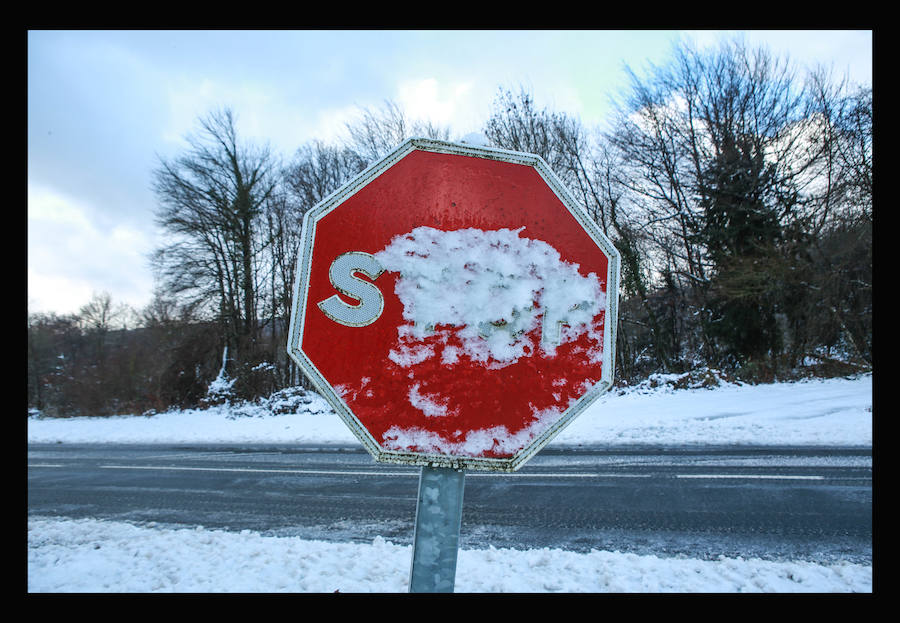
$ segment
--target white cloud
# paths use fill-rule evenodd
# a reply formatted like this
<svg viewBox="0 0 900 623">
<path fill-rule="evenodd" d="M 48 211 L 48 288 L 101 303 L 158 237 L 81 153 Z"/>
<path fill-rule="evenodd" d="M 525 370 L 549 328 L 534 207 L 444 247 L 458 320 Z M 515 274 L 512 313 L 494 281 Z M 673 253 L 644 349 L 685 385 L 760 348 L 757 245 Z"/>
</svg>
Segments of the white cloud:
<svg viewBox="0 0 900 623">
<path fill-rule="evenodd" d="M 29 225 L 35 222 L 50 222 L 81 229 L 91 227 L 83 210 L 62 196 L 46 188 L 37 188 L 29 183 L 28 188 L 28 204 L 27 208 Z"/>
<path fill-rule="evenodd" d="M 94 292 L 108 291 L 114 300 L 139 307 L 147 303 L 147 297 L 152 288 L 152 278 L 146 261 L 154 241 L 146 233 L 120 224 L 105 232 L 88 217 L 93 212 L 88 207 L 53 190 L 28 184 L 28 298 L 31 311 L 75 312 L 88 301 Z"/>
<path fill-rule="evenodd" d="M 346 123 L 355 119 L 359 116 L 361 107 L 357 105 L 348 105 L 339 107 L 323 109 L 316 114 L 314 123 L 309 132 L 309 139 L 317 139 L 327 143 L 337 142 L 341 139 L 346 137 Z"/>
<path fill-rule="evenodd" d="M 42 273 L 28 267 L 28 312 L 35 312 L 40 311 L 47 312 L 52 311 L 57 313 L 64 314 L 77 312 L 80 307 L 89 301 L 94 291 L 91 284 L 84 280 L 72 277 L 65 277 Z"/>
<path fill-rule="evenodd" d="M 429 121 L 439 126 L 450 126 L 452 140 L 456 135 L 480 129 L 481 119 L 487 109 L 487 94 L 477 95 L 473 83 L 464 81 L 442 82 L 435 78 L 401 80 L 393 95 L 386 95 L 384 99 L 349 101 L 344 105 L 321 109 L 314 114 L 301 118 L 305 122 L 299 126 L 297 147 L 309 140 L 318 139 L 327 143 L 339 141 L 347 137 L 347 124 L 358 120 L 363 110 L 379 111 L 387 100 L 394 101 L 409 121 Z"/>
<path fill-rule="evenodd" d="M 425 78 L 401 82 L 398 88 L 398 101 L 402 108 L 412 119 L 421 120 L 430 120 L 436 124 L 445 125 L 451 124 L 457 120 L 461 112 L 470 106 L 472 90 L 472 84 L 468 82 L 440 83 L 436 78 Z"/>
<path fill-rule="evenodd" d="M 344 130 L 344 123 L 358 111 L 357 107 L 347 106 L 314 112 L 307 110 L 302 102 L 292 101 L 286 91 L 245 82 L 228 85 L 207 79 L 195 83 L 185 77 L 169 84 L 166 96 L 169 112 L 167 124 L 163 131 L 163 139 L 172 144 L 176 151 L 183 146 L 184 136 L 197 132 L 199 119 L 220 108 L 227 107 L 234 111 L 239 138 L 260 146 L 268 144 L 276 154 L 289 157 L 304 144 L 315 138 L 330 142 L 338 138 Z"/>
</svg>

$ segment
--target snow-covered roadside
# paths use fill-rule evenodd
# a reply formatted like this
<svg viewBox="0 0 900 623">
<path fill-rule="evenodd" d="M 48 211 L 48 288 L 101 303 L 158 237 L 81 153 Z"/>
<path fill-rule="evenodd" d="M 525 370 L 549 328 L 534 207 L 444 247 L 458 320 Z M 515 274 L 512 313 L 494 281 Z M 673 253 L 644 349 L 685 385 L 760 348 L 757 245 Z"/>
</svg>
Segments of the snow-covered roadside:
<svg viewBox="0 0 900 623">
<path fill-rule="evenodd" d="M 371 544 L 331 543 L 288 537 L 269 537 L 250 532 L 232 533 L 217 530 L 140 527 L 116 521 L 29 519 L 28 592 L 112 593 L 405 593 L 407 586 L 412 547 L 390 543 L 378 536 Z M 820 564 L 792 561 L 784 562 L 727 558 L 711 561 L 598 551 L 583 554 L 554 549 L 521 550 L 487 549 L 459 551 L 455 593 L 829 593 L 872 592 L 872 566 L 848 563 Z"/>
<path fill-rule="evenodd" d="M 601 397 L 555 438 L 551 445 L 690 444 L 729 445 L 813 445 L 872 446 L 872 374 L 850 379 L 843 378 L 760 385 L 725 384 L 712 389 L 671 389 L 672 377 L 654 376 L 651 381 L 624 391 L 612 391 Z M 150 416 L 87 417 L 63 419 L 28 417 L 28 442 L 194 443 L 360 444 L 322 398 L 311 394 L 236 406 L 225 404 L 205 410 L 175 410 Z"/>
</svg>

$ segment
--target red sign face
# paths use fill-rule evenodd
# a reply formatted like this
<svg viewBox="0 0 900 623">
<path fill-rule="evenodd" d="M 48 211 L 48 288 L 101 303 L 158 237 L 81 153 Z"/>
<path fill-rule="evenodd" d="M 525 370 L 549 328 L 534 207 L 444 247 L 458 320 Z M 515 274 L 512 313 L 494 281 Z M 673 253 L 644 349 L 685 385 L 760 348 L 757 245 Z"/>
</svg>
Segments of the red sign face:
<svg viewBox="0 0 900 623">
<path fill-rule="evenodd" d="M 566 193 L 541 159 L 524 154 L 417 139 L 408 142 L 308 213 L 304 225 L 304 246 L 288 351 L 375 457 L 384 461 L 507 470 L 516 469 L 611 384 L 619 256 L 593 223 L 564 198 Z"/>
</svg>

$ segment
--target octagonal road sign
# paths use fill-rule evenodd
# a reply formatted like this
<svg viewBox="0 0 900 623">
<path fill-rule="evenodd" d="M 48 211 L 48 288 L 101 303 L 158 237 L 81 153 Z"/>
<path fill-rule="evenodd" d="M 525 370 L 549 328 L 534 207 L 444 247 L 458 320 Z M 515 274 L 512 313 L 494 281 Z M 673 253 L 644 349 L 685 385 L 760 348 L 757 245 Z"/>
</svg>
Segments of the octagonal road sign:
<svg viewBox="0 0 900 623">
<path fill-rule="evenodd" d="M 547 164 L 536 155 L 428 139 L 410 139 L 318 204 L 305 215 L 287 351 L 377 461 L 419 465 L 506 471 L 515 471 L 612 384 L 620 259 L 614 246 L 569 195 Z"/>
</svg>

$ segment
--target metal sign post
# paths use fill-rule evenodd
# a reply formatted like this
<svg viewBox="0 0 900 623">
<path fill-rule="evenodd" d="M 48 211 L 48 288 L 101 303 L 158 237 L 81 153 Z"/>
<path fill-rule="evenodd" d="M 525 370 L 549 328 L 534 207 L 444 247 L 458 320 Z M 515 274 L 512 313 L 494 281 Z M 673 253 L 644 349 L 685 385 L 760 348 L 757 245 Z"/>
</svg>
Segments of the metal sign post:
<svg viewBox="0 0 900 623">
<path fill-rule="evenodd" d="M 409 593 L 452 593 L 454 589 L 464 489 L 465 471 L 451 468 L 424 466 L 421 471 L 419 484 L 412 560 L 409 585 Z"/>
</svg>

